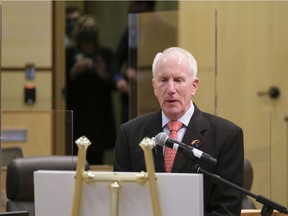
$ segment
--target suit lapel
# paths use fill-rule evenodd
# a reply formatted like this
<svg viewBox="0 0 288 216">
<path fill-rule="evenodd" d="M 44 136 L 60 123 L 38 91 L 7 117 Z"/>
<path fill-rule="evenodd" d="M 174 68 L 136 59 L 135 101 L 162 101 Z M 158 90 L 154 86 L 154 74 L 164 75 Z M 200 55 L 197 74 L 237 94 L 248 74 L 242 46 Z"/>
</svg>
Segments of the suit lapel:
<svg viewBox="0 0 288 216">
<path fill-rule="evenodd" d="M 145 132 L 146 136 L 150 138 L 155 137 L 158 133 L 162 132 L 162 122 L 161 111 L 158 112 L 151 116 L 151 118 L 145 127 Z M 163 151 L 163 147 L 158 145 L 154 147 L 152 151 L 154 159 L 155 171 L 158 172 L 164 172 L 164 168 Z"/>
</svg>

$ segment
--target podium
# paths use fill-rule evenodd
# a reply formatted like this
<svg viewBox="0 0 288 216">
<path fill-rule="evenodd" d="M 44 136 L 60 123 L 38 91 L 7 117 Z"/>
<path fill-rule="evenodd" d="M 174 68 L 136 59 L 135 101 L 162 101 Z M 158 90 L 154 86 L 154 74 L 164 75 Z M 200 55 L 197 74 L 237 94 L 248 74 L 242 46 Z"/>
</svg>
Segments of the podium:
<svg viewBox="0 0 288 216">
<path fill-rule="evenodd" d="M 203 216 L 203 178 L 202 174 L 176 174 L 156 173 L 160 205 L 162 211 L 162 215 L 169 216 L 181 215 L 182 216 Z M 52 216 L 50 215 L 68 216 L 72 215 L 73 194 L 76 171 L 36 171 L 34 175 L 35 203 L 35 210 L 36 216 Z M 122 182 L 119 194 L 119 216 L 153 216 L 151 200 L 149 188 L 149 182 L 142 184 L 135 182 Z M 109 190 L 110 182 L 102 182 L 100 181 L 87 184 L 83 182 L 81 205 L 81 216 L 109 216 L 110 212 L 111 194 Z M 99 176 L 104 175 L 121 175 L 125 173 L 109 172 L 94 172 L 94 174 Z"/>
<path fill-rule="evenodd" d="M 204 216 L 203 178 L 202 174 L 178 173 L 155 173 L 152 152 L 153 147 L 155 147 L 155 140 L 145 137 L 139 145 L 143 149 L 144 153 L 147 172 L 134 173 L 132 172 L 100 172 L 84 171 L 84 164 L 86 156 L 86 151 L 91 142 L 84 136 L 75 141 L 79 149 L 78 154 L 77 167 L 76 171 L 40 171 L 34 172 L 34 180 L 35 210 L 36 216 L 48 216 L 52 215 L 59 216 L 123 216 L 172 216 L 179 215 L 184 216 L 189 215 L 200 216 Z"/>
</svg>

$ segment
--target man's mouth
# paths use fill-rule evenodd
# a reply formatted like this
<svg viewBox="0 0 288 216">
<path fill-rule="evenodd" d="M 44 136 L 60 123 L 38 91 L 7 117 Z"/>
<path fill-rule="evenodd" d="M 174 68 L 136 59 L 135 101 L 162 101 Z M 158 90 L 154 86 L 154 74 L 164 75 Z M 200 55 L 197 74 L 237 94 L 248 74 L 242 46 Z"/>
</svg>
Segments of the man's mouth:
<svg viewBox="0 0 288 216">
<path fill-rule="evenodd" d="M 173 103 L 177 102 L 177 100 L 165 100 L 169 103 Z"/>
</svg>

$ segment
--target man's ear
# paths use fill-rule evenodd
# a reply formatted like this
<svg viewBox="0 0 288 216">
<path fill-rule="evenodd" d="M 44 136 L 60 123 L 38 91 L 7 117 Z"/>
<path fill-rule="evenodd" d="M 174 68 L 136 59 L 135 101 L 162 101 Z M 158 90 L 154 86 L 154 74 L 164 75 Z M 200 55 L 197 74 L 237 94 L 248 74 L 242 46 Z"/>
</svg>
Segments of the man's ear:
<svg viewBox="0 0 288 216">
<path fill-rule="evenodd" d="M 192 88 L 191 95 L 194 96 L 195 95 L 198 88 L 199 83 L 199 79 L 197 77 L 193 80 L 192 84 Z"/>
</svg>

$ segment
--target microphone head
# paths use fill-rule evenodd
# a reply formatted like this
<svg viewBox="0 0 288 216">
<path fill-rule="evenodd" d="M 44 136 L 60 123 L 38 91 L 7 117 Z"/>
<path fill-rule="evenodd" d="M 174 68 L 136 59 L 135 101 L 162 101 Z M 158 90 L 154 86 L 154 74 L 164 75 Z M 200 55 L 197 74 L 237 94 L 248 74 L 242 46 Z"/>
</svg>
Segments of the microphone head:
<svg viewBox="0 0 288 216">
<path fill-rule="evenodd" d="M 165 143 L 169 137 L 166 133 L 162 132 L 161 132 L 157 134 L 155 138 L 156 145 L 157 144 L 161 146 L 165 146 Z"/>
</svg>

